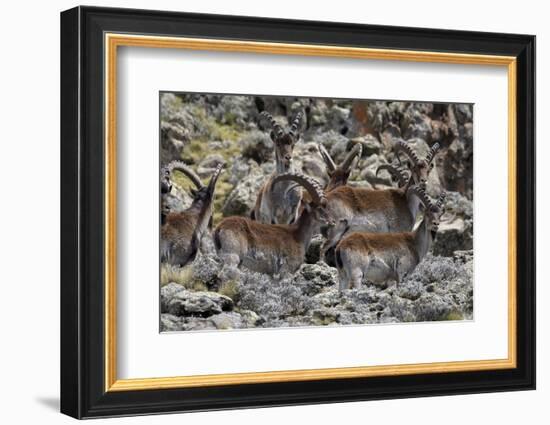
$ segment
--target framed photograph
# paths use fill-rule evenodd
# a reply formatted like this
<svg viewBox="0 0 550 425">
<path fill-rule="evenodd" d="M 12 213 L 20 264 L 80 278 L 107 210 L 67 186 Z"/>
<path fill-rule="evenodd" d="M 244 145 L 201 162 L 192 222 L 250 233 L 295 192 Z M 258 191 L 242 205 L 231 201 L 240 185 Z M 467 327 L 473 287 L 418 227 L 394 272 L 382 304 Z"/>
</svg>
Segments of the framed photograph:
<svg viewBox="0 0 550 425">
<path fill-rule="evenodd" d="M 535 389 L 535 36 L 119 9 L 79 7 L 61 13 L 61 189 L 62 193 L 61 370 L 61 412 L 80 418 Z"/>
</svg>

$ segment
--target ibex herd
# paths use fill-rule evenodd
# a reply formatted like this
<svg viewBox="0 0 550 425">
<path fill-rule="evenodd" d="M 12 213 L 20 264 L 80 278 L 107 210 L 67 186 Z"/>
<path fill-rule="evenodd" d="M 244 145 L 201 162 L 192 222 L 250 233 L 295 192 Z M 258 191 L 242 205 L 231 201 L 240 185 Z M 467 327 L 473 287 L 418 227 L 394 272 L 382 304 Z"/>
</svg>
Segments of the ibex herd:
<svg viewBox="0 0 550 425">
<path fill-rule="evenodd" d="M 350 186 L 347 181 L 362 155 L 361 143 L 356 143 L 338 166 L 323 146 L 319 145 L 319 152 L 326 166 L 328 181 L 324 188 L 315 178 L 292 171 L 293 148 L 299 140 L 303 114 L 298 111 L 287 131 L 265 110 L 259 115 L 271 128 L 270 136 L 275 149 L 275 170 L 263 184 L 250 217 L 234 216 L 222 219 L 212 233 L 215 248 L 223 262 L 221 281 L 239 278 L 241 267 L 280 278 L 296 272 L 304 262 L 306 253 L 313 237 L 320 233 L 326 238 L 321 248 L 321 258 L 338 269 L 340 291 L 359 287 L 362 281 L 377 283 L 395 281 L 397 285 L 426 255 L 434 240 L 445 197 L 444 191 L 435 202 L 426 194 L 425 187 L 440 145 L 434 144 L 424 158 L 420 158 L 409 143 L 399 140 L 394 147 L 397 163 L 380 165 L 375 174 L 386 170 L 397 184 L 396 188 L 376 189 Z M 202 237 L 212 227 L 212 209 L 215 187 L 224 164 L 216 168 L 208 184 L 204 185 L 190 167 L 179 161 L 174 161 L 162 169 L 161 182 L 161 195 L 172 190 L 172 172 L 177 170 L 185 174 L 197 188 L 190 191 L 193 198 L 191 206 L 183 212 L 171 212 L 164 207 L 161 213 L 161 261 L 175 265 L 184 266 L 193 261 L 199 251 Z"/>
</svg>

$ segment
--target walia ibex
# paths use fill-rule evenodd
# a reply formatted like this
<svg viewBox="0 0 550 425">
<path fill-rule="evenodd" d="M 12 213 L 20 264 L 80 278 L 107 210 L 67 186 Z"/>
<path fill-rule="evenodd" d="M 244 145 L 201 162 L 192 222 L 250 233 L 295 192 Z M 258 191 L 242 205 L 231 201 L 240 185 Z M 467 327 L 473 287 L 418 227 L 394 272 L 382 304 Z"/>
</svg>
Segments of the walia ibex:
<svg viewBox="0 0 550 425">
<path fill-rule="evenodd" d="M 409 143 L 399 139 L 395 146 L 395 152 L 400 165 L 402 164 L 401 159 L 401 154 L 404 153 L 408 158 L 408 164 L 411 171 L 411 176 L 413 180 L 414 184 L 425 186 L 427 182 L 429 173 L 433 169 L 434 165 L 433 160 L 440 148 L 440 144 L 436 143 L 430 148 L 425 158 L 421 159 Z"/>
<path fill-rule="evenodd" d="M 296 271 L 302 264 L 315 229 L 319 223 L 333 224 L 332 220 L 326 211 L 326 196 L 321 186 L 315 179 L 301 174 L 287 173 L 275 177 L 271 183 L 275 185 L 290 182 L 299 183 L 307 192 L 310 198 L 310 202 L 305 202 L 298 219 L 292 224 L 265 224 L 243 217 L 236 216 L 223 219 L 216 228 L 214 232 L 214 243 L 218 252 L 224 263 L 223 276 L 238 275 L 237 267 L 241 265 L 253 271 L 266 273 L 279 276 Z"/>
<path fill-rule="evenodd" d="M 175 265 L 184 266 L 194 260 L 199 249 L 202 237 L 211 223 L 214 193 L 216 184 L 224 164 L 218 164 L 207 186 L 205 186 L 195 172 L 181 161 L 173 161 L 162 169 L 161 184 L 161 193 L 167 193 L 172 189 L 171 176 L 173 171 L 180 171 L 190 179 L 197 189 L 190 189 L 193 200 L 191 206 L 182 212 L 176 212 L 162 211 L 161 244 L 161 261 Z"/>
<path fill-rule="evenodd" d="M 443 212 L 444 192 L 440 196 L 436 204 L 431 200 L 423 189 L 418 186 L 413 186 L 408 189 L 410 195 L 419 199 L 424 208 L 422 221 L 414 231 L 397 233 L 375 233 L 359 232 L 353 233 L 341 240 L 338 244 L 335 251 L 336 264 L 339 274 L 340 282 L 339 289 L 359 288 L 363 278 L 375 284 L 394 280 L 398 286 L 401 279 L 413 270 L 429 251 L 438 229 L 439 219 Z"/>
<path fill-rule="evenodd" d="M 327 228 L 324 233 L 326 240 L 321 249 L 321 254 L 325 255 L 330 249 L 335 247 L 339 240 L 346 234 L 357 231 L 368 232 L 398 232 L 409 231 L 413 228 L 419 208 L 418 197 L 410 196 L 408 190 L 413 184 L 425 186 L 432 161 L 438 149 L 437 144 L 432 147 L 426 159 L 421 160 L 411 147 L 404 142 L 399 141 L 396 145 L 396 153 L 398 157 L 403 152 L 411 159 L 410 171 L 406 171 L 402 168 L 387 164 L 380 166 L 377 171 L 386 170 L 398 181 L 398 188 L 380 189 L 371 189 L 346 185 L 338 187 L 327 193 L 327 207 L 332 217 L 336 217 L 345 223 Z"/>
<path fill-rule="evenodd" d="M 291 165 L 293 150 L 296 143 L 300 139 L 299 129 L 303 115 L 301 111 L 297 113 L 287 133 L 282 128 L 269 113 L 263 111 L 260 116 L 268 121 L 272 128 L 270 135 L 275 147 L 275 170 L 263 185 L 260 190 L 257 197 L 254 209 L 252 213 L 252 218 L 263 223 L 274 224 L 289 224 L 295 221 L 298 216 L 298 206 L 301 200 L 301 191 L 295 188 L 291 190 L 287 190 L 292 183 L 290 181 L 286 181 L 276 186 L 273 185 L 274 180 L 277 176 L 291 171 Z"/>
<path fill-rule="evenodd" d="M 319 151 L 325 163 L 329 177 L 329 181 L 324 190 L 328 192 L 338 187 L 346 185 L 351 174 L 355 158 L 356 159 L 360 159 L 362 154 L 362 146 L 360 143 L 356 143 L 338 167 L 322 143 L 318 145 Z"/>
</svg>

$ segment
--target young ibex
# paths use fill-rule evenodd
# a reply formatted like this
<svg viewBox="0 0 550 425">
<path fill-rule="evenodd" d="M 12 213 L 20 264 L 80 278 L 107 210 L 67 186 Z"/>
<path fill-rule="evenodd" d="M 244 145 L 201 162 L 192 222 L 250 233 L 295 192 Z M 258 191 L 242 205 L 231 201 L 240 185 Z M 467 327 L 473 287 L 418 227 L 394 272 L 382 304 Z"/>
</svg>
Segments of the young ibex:
<svg viewBox="0 0 550 425">
<path fill-rule="evenodd" d="M 260 222 L 270 224 L 289 224 L 295 221 L 298 216 L 298 208 L 301 198 L 301 191 L 296 189 L 291 190 L 287 190 L 292 183 L 289 181 L 283 182 L 275 187 L 273 184 L 275 178 L 280 175 L 290 171 L 292 157 L 294 146 L 300 137 L 299 130 L 302 118 L 302 111 L 298 112 L 292 123 L 288 132 L 285 132 L 282 127 L 278 124 L 270 114 L 265 111 L 261 113 L 261 117 L 268 120 L 272 128 L 270 135 L 275 147 L 275 170 L 263 185 L 258 194 L 253 212 L 252 213 L 252 218 Z"/>
<path fill-rule="evenodd" d="M 168 193 L 172 186 L 170 178 L 172 172 L 176 170 L 185 174 L 197 188 L 189 190 L 193 197 L 193 202 L 189 208 L 181 212 L 168 212 L 162 211 L 163 217 L 161 231 L 161 261 L 182 267 L 194 260 L 199 249 L 201 240 L 206 230 L 210 226 L 212 214 L 212 208 L 215 186 L 224 164 L 219 164 L 215 170 L 207 186 L 205 186 L 191 168 L 180 161 L 174 161 L 162 169 L 161 184 L 161 193 Z"/>
<path fill-rule="evenodd" d="M 310 195 L 310 202 L 305 203 L 298 219 L 292 224 L 265 224 L 243 217 L 236 216 L 223 219 L 216 228 L 214 232 L 214 243 L 218 252 L 224 263 L 224 269 L 221 274 L 225 278 L 234 278 L 237 273 L 237 267 L 241 265 L 253 271 L 277 275 L 292 273 L 298 269 L 303 261 L 314 231 L 318 223 L 334 224 L 332 220 L 326 211 L 326 199 L 324 191 L 318 182 L 312 178 L 301 174 L 286 173 L 275 177 L 272 183 L 274 185 L 290 182 L 299 183 Z"/>
<path fill-rule="evenodd" d="M 338 187 L 327 194 L 327 208 L 333 218 L 345 221 L 345 226 L 339 225 L 325 228 L 323 234 L 327 239 L 321 249 L 321 255 L 330 262 L 326 255 L 328 251 L 333 249 L 341 238 L 352 232 L 400 232 L 409 231 L 413 228 L 419 208 L 419 202 L 417 197 L 408 196 L 408 189 L 414 184 L 425 186 L 432 161 L 439 147 L 436 143 L 430 150 L 426 159 L 421 161 L 410 145 L 401 141 L 396 144 L 396 153 L 398 157 L 401 152 L 405 152 L 412 162 L 409 174 L 404 169 L 387 164 L 381 165 L 377 171 L 386 170 L 398 181 L 398 188 L 384 189 L 380 190 L 357 187 L 352 187 L 348 185 Z"/>
<path fill-rule="evenodd" d="M 408 190 L 411 196 L 417 197 L 424 206 L 423 219 L 415 231 L 398 233 L 369 233 L 361 232 L 353 233 L 341 240 L 338 244 L 335 251 L 336 264 L 339 274 L 339 287 L 340 291 L 351 288 L 359 288 L 363 278 L 375 284 L 393 280 L 398 284 L 403 277 L 412 271 L 428 252 L 436 235 L 439 219 L 443 212 L 444 191 L 436 203 L 431 200 L 423 189 L 418 186 L 412 186 Z"/>
</svg>

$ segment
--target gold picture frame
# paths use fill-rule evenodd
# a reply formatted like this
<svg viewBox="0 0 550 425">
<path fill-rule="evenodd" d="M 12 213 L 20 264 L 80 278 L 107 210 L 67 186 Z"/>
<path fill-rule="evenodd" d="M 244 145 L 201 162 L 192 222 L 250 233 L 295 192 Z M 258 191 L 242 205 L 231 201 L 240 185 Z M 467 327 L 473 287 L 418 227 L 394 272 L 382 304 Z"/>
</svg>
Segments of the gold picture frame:
<svg viewBox="0 0 550 425">
<path fill-rule="evenodd" d="M 125 391 L 277 382 L 383 376 L 504 369 L 516 367 L 516 251 L 516 135 L 515 128 L 516 106 L 516 58 L 511 56 L 500 56 L 401 50 L 322 46 L 302 44 L 289 44 L 242 41 L 151 36 L 105 33 L 105 70 L 107 83 L 105 87 L 106 111 L 105 147 L 107 168 L 105 193 L 106 213 L 106 239 L 105 312 L 105 365 L 105 391 Z M 170 377 L 166 378 L 117 379 L 116 370 L 116 172 L 116 122 L 117 52 L 119 47 L 140 47 L 252 53 L 334 57 L 345 58 L 476 65 L 507 67 L 508 76 L 508 199 L 509 203 L 508 218 L 509 233 L 508 248 L 508 358 L 504 359 L 356 367 L 316 369 Z"/>
</svg>

